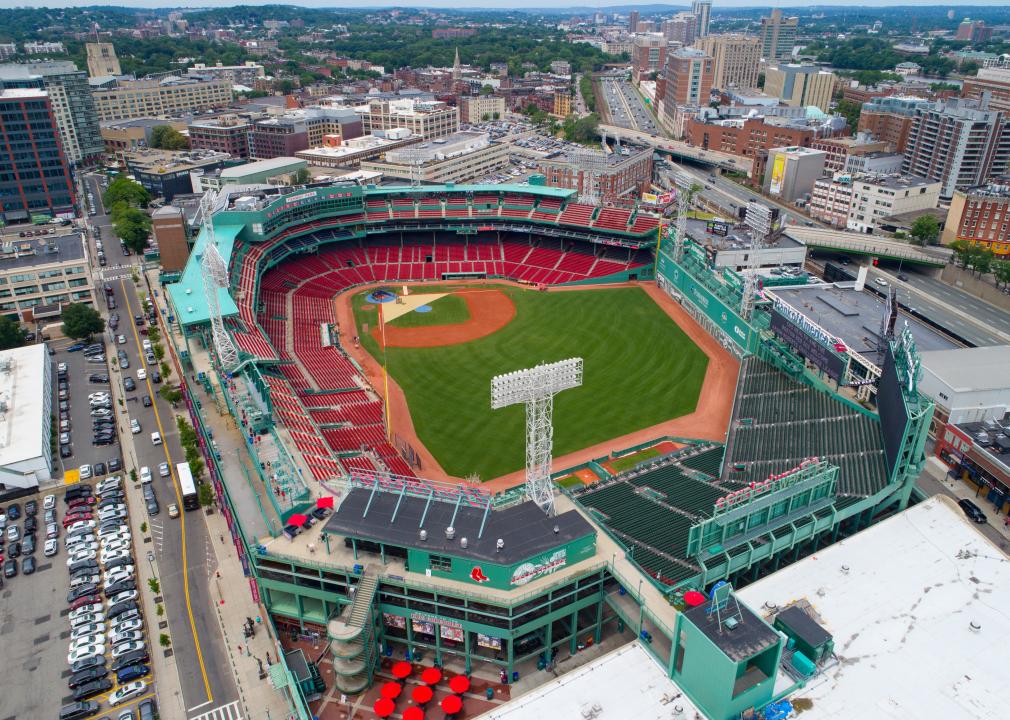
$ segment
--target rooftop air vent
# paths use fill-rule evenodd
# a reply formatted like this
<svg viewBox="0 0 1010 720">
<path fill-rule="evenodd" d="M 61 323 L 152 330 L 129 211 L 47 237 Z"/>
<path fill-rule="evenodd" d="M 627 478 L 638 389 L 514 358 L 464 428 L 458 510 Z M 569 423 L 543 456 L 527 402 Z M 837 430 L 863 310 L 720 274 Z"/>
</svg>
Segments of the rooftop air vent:
<svg viewBox="0 0 1010 720">
<path fill-rule="evenodd" d="M 419 535 L 422 542 L 427 540 L 427 530 L 421 529 Z"/>
<path fill-rule="evenodd" d="M 732 631 L 740 624 L 737 618 L 733 616 L 726 618 L 723 624 L 726 629 Z"/>
<path fill-rule="evenodd" d="M 460 543 L 461 548 L 466 549 L 468 545 L 468 541 L 466 537 L 462 537 L 464 538 L 461 538 Z"/>
<path fill-rule="evenodd" d="M 447 539 L 452 540 L 455 535 L 455 530 L 451 525 L 445 529 L 445 535 Z"/>
<path fill-rule="evenodd" d="M 496 542 L 496 550 L 497 552 L 501 552 L 504 548 L 505 544 L 503 539 L 499 538 Z"/>
</svg>

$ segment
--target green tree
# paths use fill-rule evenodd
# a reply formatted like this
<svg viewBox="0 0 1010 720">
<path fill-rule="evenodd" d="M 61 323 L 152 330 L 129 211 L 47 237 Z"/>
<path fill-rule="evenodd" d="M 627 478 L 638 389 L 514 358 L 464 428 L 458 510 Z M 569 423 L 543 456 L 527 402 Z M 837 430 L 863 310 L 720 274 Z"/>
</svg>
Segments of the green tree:
<svg viewBox="0 0 1010 720">
<path fill-rule="evenodd" d="M 4 350 L 24 346 L 26 339 L 25 332 L 17 322 L 8 316 L 0 316 L 0 349 Z"/>
<path fill-rule="evenodd" d="M 171 403 L 175 403 L 181 401 L 183 396 L 180 389 L 167 386 L 164 386 L 158 391 L 162 398 Z"/>
<path fill-rule="evenodd" d="M 591 77 L 584 74 L 580 79 L 579 84 L 579 89 L 587 108 L 591 112 L 595 112 L 596 106 L 595 94 Z"/>
<path fill-rule="evenodd" d="M 169 125 L 160 125 L 154 127 L 151 132 L 150 147 L 155 148 L 175 151 L 188 149 L 190 145 L 188 139 L 181 133 Z"/>
<path fill-rule="evenodd" d="M 980 277 L 988 273 L 992 268 L 995 261 L 995 255 L 992 250 L 980 248 L 973 257 L 972 262 L 973 269 Z"/>
<path fill-rule="evenodd" d="M 491 114 L 486 112 L 482 115 L 481 121 L 485 122 L 489 121 L 491 118 Z"/>
<path fill-rule="evenodd" d="M 163 379 L 167 380 L 172 374 L 172 368 L 167 362 L 163 361 L 159 365 Z"/>
<path fill-rule="evenodd" d="M 932 215 L 923 215 L 915 219 L 910 229 L 910 234 L 920 245 L 924 246 L 935 243 L 939 233 L 939 224 L 936 218 Z"/>
<path fill-rule="evenodd" d="M 113 227 L 115 234 L 134 252 L 141 255 L 147 247 L 151 229 L 151 221 L 149 216 L 140 209 L 133 207 L 125 207 L 117 203 L 114 207 L 113 218 Z"/>
<path fill-rule="evenodd" d="M 846 100 L 842 100 L 837 103 L 837 112 L 841 115 L 846 118 L 850 132 L 854 134 L 858 126 L 858 122 L 862 106 L 861 104 Z"/>
<path fill-rule="evenodd" d="M 570 141 L 586 144 L 594 143 L 598 140 L 599 136 L 598 128 L 599 124 L 599 117 L 596 113 L 592 113 L 585 117 L 577 119 L 573 116 L 569 116 L 564 122 L 563 127 L 566 139 Z"/>
<path fill-rule="evenodd" d="M 200 483 L 198 490 L 198 494 L 199 502 L 202 507 L 208 507 L 214 503 L 214 493 L 209 483 Z"/>
<path fill-rule="evenodd" d="M 109 208 L 120 202 L 130 205 L 146 208 L 151 198 L 147 190 L 138 183 L 120 175 L 111 181 L 103 196 L 104 205 Z"/>
<path fill-rule="evenodd" d="M 166 648 L 170 646 L 171 644 L 169 635 L 165 633 L 160 634 L 159 642 L 161 646 Z"/>
<path fill-rule="evenodd" d="M 1001 260 L 995 262 L 992 269 L 997 285 L 1002 285 L 1005 287 L 1010 285 L 1010 261 Z"/>
<path fill-rule="evenodd" d="M 105 321 L 95 309 L 82 303 L 71 303 L 64 308 L 62 314 L 63 321 L 62 330 L 65 335 L 74 339 L 81 339 L 88 338 L 103 331 L 105 327 Z"/>
<path fill-rule="evenodd" d="M 965 269 L 970 265 L 974 247 L 971 243 L 962 239 L 951 242 L 949 246 L 954 254 L 955 262 Z"/>
<path fill-rule="evenodd" d="M 160 589 L 160 585 L 157 579 L 152 577 L 148 580 L 148 584 L 151 592 L 155 594 L 159 593 Z"/>
<path fill-rule="evenodd" d="M 312 178 L 311 172 L 306 168 L 299 168 L 291 177 L 291 185 L 303 185 L 309 182 Z"/>
<path fill-rule="evenodd" d="M 479 93 L 481 96 L 485 96 L 490 95 L 494 93 L 494 89 L 490 84 L 485 84 L 480 88 Z"/>
</svg>

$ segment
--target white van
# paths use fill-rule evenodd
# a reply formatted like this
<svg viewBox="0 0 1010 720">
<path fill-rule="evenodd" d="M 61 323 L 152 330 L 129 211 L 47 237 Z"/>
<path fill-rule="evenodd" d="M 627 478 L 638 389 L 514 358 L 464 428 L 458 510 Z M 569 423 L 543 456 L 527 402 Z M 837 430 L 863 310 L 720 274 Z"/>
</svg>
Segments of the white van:
<svg viewBox="0 0 1010 720">
<path fill-rule="evenodd" d="M 151 439 L 152 445 L 157 446 L 162 444 L 162 440 L 161 436 L 159 432 L 151 432 Z"/>
</svg>

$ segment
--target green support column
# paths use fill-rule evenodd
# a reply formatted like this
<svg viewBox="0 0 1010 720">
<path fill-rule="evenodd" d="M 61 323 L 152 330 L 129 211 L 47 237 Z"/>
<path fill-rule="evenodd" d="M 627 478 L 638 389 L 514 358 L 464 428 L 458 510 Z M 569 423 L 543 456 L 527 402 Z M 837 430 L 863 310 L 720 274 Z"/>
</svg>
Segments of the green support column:
<svg viewBox="0 0 1010 720">
<path fill-rule="evenodd" d="M 548 615 L 548 619 L 546 623 L 545 634 L 545 646 L 547 649 L 547 656 L 548 662 L 550 657 L 550 653 L 552 649 L 552 636 L 553 624 Z"/>
<path fill-rule="evenodd" d="M 571 629 L 570 652 L 573 656 L 577 653 L 578 637 L 577 612 L 574 612 L 571 617 Z M 641 619 L 640 624 L 641 626 Z"/>
<path fill-rule="evenodd" d="M 382 563 L 384 566 L 386 563 L 385 552 L 385 548 L 384 544 L 380 544 L 380 555 Z"/>
<path fill-rule="evenodd" d="M 353 558 L 356 562 L 358 559 L 356 543 L 356 539 L 355 538 L 351 538 L 352 544 L 352 550 Z"/>
<path fill-rule="evenodd" d="M 304 608 L 303 597 L 299 594 L 295 595 L 296 600 L 298 615 L 299 625 L 301 630 L 304 631 L 305 630 L 304 619 Z"/>
<path fill-rule="evenodd" d="M 408 617 L 406 620 L 407 642 L 407 650 L 409 651 L 412 661 L 414 655 L 413 636 L 412 623 Z"/>
<path fill-rule="evenodd" d="M 841 522 L 836 522 L 833 529 L 831 543 L 833 544 L 837 541 L 840 531 L 841 526 Z"/>
<path fill-rule="evenodd" d="M 600 644 L 602 637 L 603 607 L 603 598 L 601 593 L 597 606 L 597 614 L 594 635 L 594 644 Z"/>
<path fill-rule="evenodd" d="M 773 573 L 779 569 L 783 552 L 778 552 L 775 556 L 773 567 Z"/>
<path fill-rule="evenodd" d="M 442 648 L 441 643 L 441 625 L 439 625 L 437 630 L 435 634 L 435 664 L 441 666 L 442 664 L 442 657 L 441 652 Z"/>
<path fill-rule="evenodd" d="M 510 636 L 507 640 L 508 650 L 507 648 L 506 666 L 507 680 L 510 684 L 514 666 L 514 646 L 515 638 Z"/>
<path fill-rule="evenodd" d="M 464 631 L 464 638 L 465 660 L 465 674 L 470 675 L 472 671 L 471 654 L 471 637 L 472 633 L 469 631 Z"/>
</svg>

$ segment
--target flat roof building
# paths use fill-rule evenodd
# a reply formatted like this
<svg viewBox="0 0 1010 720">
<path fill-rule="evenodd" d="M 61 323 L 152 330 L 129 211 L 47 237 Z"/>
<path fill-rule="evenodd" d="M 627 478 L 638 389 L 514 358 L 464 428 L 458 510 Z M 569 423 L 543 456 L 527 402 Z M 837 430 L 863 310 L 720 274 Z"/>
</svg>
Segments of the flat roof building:
<svg viewBox="0 0 1010 720">
<path fill-rule="evenodd" d="M 291 157 L 278 157 L 275 158 L 211 170 L 199 169 L 192 171 L 193 191 L 198 193 L 208 190 L 217 190 L 226 185 L 288 184 L 290 179 L 300 170 L 308 168 L 307 160 Z"/>
<path fill-rule="evenodd" d="M 700 37 L 693 45 L 713 58 L 712 86 L 721 90 L 725 90 L 731 87 L 748 88 L 756 87 L 760 68 L 761 50 L 761 43 L 758 38 L 740 34 L 721 34 Z"/>
<path fill-rule="evenodd" d="M 233 163 L 233 159 L 227 154 L 210 151 L 172 151 L 153 149 L 148 149 L 124 153 L 124 159 L 128 172 L 134 176 L 137 182 L 144 186 L 153 197 L 162 197 L 168 202 L 177 194 L 193 193 L 192 171 L 200 169 L 205 170 L 220 169 Z"/>
<path fill-rule="evenodd" d="M 440 138 L 396 149 L 386 151 L 383 159 L 362 161 L 361 170 L 383 173 L 387 177 L 437 184 L 450 182 L 459 183 L 480 179 L 509 164 L 509 144 L 492 142 L 488 133 L 463 131 Z"/>
<path fill-rule="evenodd" d="M 946 246 L 957 240 L 962 240 L 985 247 L 1001 259 L 1010 258 L 1010 231 L 1007 220 L 1010 215 L 1010 178 L 994 178 L 987 183 L 962 190 L 956 190 L 952 197 L 941 242 Z"/>
<path fill-rule="evenodd" d="M 59 317 L 62 305 L 70 303 L 93 304 L 94 300 L 84 242 L 79 234 L 75 232 L 62 235 L 48 235 L 37 238 L 16 238 L 0 246 L 0 313 L 27 322 L 46 317 Z"/>
<path fill-rule="evenodd" d="M 295 152 L 295 157 L 305 160 L 312 166 L 325 167 L 345 167 L 358 165 L 361 161 L 377 157 L 384 152 L 420 142 L 422 138 L 402 129 L 387 131 L 381 135 L 367 135 Z"/>
<path fill-rule="evenodd" d="M 169 76 L 158 79 L 128 80 L 118 79 L 93 87 L 92 94 L 99 121 L 111 121 L 138 117 L 175 116 L 224 107 L 230 104 L 234 98 L 232 84 L 226 80 L 204 79 L 192 76 Z"/>
<path fill-rule="evenodd" d="M 367 104 L 354 109 L 362 120 L 362 134 L 397 128 L 405 128 L 413 134 L 429 139 L 439 138 L 459 131 L 459 109 L 440 101 L 420 101 L 412 99 L 370 100 Z"/>
<path fill-rule="evenodd" d="M 804 107 L 813 106 L 826 113 L 830 112 L 836 76 L 814 65 L 780 64 L 766 68 L 764 92 L 777 97 L 787 105 Z"/>
<path fill-rule="evenodd" d="M 53 392 L 51 383 L 52 365 L 48 357 L 45 344 L 40 343 L 24 347 L 0 351 L 0 468 L 0 490 L 35 488 L 52 479 L 52 404 Z"/>
</svg>

